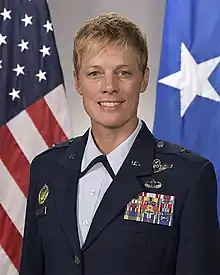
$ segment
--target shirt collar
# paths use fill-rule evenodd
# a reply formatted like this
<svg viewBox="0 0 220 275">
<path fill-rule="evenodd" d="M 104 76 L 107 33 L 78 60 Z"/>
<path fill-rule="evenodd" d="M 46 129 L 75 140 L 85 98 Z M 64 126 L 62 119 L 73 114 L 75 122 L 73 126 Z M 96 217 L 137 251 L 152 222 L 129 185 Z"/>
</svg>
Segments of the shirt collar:
<svg viewBox="0 0 220 275">
<path fill-rule="evenodd" d="M 111 152 L 107 155 L 107 158 L 115 174 L 117 174 L 121 166 L 128 154 L 139 132 L 142 126 L 142 120 L 141 122 L 140 118 L 137 126 L 133 133 L 124 141 L 117 147 Z"/>
<path fill-rule="evenodd" d="M 131 148 L 142 126 L 142 120 L 141 122 L 140 118 L 137 126 L 133 133 L 124 141 L 110 153 L 106 155 L 109 162 L 115 174 L 117 174 L 120 168 Z M 83 157 L 82 161 L 81 170 L 82 171 L 86 168 L 93 159 L 102 154 L 98 148 L 97 147 L 92 136 L 91 130 L 90 128 L 88 138 Z"/>
<path fill-rule="evenodd" d="M 83 157 L 81 167 L 81 171 L 83 171 L 89 164 L 93 159 L 102 154 L 98 148 L 97 147 L 92 136 L 91 130 L 90 128 L 87 141 Z"/>
</svg>

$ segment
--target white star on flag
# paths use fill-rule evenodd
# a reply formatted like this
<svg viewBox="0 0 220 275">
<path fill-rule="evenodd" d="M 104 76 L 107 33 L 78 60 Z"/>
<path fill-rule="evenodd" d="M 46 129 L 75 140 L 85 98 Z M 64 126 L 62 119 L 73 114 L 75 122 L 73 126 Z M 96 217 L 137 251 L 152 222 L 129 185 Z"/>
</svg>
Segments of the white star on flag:
<svg viewBox="0 0 220 275">
<path fill-rule="evenodd" d="M 51 23 L 47 20 L 46 24 L 42 26 L 46 28 L 47 34 L 49 31 L 53 31 L 52 23 Z"/>
<path fill-rule="evenodd" d="M 2 62 L 4 61 L 0 60 L 0 69 L 2 69 Z"/>
<path fill-rule="evenodd" d="M 29 49 L 28 46 L 29 42 L 27 41 L 25 41 L 22 39 L 20 44 L 18 44 L 18 47 L 21 47 L 21 52 L 25 51 L 23 50 L 28 50 Z"/>
<path fill-rule="evenodd" d="M 16 90 L 13 88 L 12 92 L 8 94 L 11 96 L 12 96 L 12 97 L 13 102 L 15 98 L 16 98 L 20 99 L 19 92 L 20 94 L 20 90 Z"/>
<path fill-rule="evenodd" d="M 199 64 L 197 64 L 193 57 L 183 42 L 181 45 L 181 67 L 180 71 L 163 78 L 159 80 L 159 82 L 172 87 L 176 88 L 180 90 L 180 109 L 181 117 L 183 117 L 190 105 L 197 95 L 214 101 L 220 102 L 220 97 L 208 80 L 209 77 L 219 63 L 220 59 L 220 56 L 215 58 L 210 59 Z"/>
<path fill-rule="evenodd" d="M 49 53 L 50 47 L 45 47 L 47 46 L 43 45 L 43 48 L 39 50 L 43 55 L 44 58 L 46 54 L 47 55 L 50 56 L 50 51 Z"/>
<path fill-rule="evenodd" d="M 46 80 L 46 76 L 45 78 L 46 72 L 44 72 L 41 70 L 40 69 L 38 74 L 35 75 L 39 78 L 39 82 L 43 81 L 41 80 Z"/>
<path fill-rule="evenodd" d="M 23 21 L 25 23 L 25 27 L 27 27 L 29 24 L 32 25 L 32 21 L 31 21 L 33 17 L 34 16 L 28 16 L 26 13 L 25 16 L 23 19 L 20 20 Z"/>
<path fill-rule="evenodd" d="M 5 44 L 7 44 L 6 40 L 7 36 L 3 36 L 0 32 L 0 45 Z"/>
<path fill-rule="evenodd" d="M 11 10 L 6 10 L 6 8 L 4 8 L 4 10 L 1 14 L 3 17 L 4 22 L 6 19 L 11 19 L 10 12 L 11 14 Z"/>
<path fill-rule="evenodd" d="M 17 64 L 17 68 L 15 68 L 12 70 L 16 72 L 16 76 L 20 76 L 18 75 L 22 74 L 24 75 L 24 71 L 23 71 L 25 67 L 23 66 L 19 66 L 21 65 Z"/>
</svg>

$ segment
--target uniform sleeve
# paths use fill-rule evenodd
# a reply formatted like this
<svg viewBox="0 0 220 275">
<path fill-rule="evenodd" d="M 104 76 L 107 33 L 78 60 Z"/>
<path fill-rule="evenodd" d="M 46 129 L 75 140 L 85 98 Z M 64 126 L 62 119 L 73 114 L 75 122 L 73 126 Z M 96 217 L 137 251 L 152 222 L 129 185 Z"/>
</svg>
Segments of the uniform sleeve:
<svg viewBox="0 0 220 275">
<path fill-rule="evenodd" d="M 182 215 L 180 225 L 180 238 L 178 252 L 177 256 L 176 275 L 215 275 L 220 274 L 220 235 L 217 214 L 217 184 L 213 166 L 210 162 L 206 162 L 202 167 L 199 180 L 191 186 L 182 211 Z"/>
<path fill-rule="evenodd" d="M 27 204 L 25 224 L 22 253 L 20 271 L 19 275 L 44 275 L 44 265 L 43 254 L 39 236 L 38 235 L 36 215 L 36 211 L 37 195 L 35 189 L 35 184 L 37 181 L 37 166 L 34 160 L 31 166 L 30 177 L 30 184 L 28 197 Z"/>
</svg>

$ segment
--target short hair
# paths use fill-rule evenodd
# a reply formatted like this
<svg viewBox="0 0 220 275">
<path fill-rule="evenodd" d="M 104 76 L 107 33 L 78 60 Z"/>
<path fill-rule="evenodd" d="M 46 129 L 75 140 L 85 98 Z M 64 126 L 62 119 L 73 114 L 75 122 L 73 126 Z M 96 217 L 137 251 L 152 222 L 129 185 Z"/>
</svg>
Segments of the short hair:
<svg viewBox="0 0 220 275">
<path fill-rule="evenodd" d="M 74 66 L 76 73 L 78 73 L 81 65 L 82 57 L 84 52 L 93 52 L 97 53 L 112 43 L 117 47 L 124 49 L 130 46 L 137 52 L 138 64 L 143 72 L 144 73 L 147 67 L 148 59 L 148 52 L 147 41 L 145 36 L 137 25 L 126 18 L 116 13 L 109 13 L 107 14 L 102 14 L 96 17 L 91 19 L 85 23 L 85 25 L 80 28 L 76 34 L 74 41 L 74 48 L 73 52 Z"/>
</svg>

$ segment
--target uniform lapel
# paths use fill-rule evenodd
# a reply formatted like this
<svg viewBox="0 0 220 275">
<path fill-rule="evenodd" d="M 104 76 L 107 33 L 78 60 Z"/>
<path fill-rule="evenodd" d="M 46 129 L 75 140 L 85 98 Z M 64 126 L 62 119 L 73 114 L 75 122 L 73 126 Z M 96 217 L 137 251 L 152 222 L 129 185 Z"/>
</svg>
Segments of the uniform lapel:
<svg viewBox="0 0 220 275">
<path fill-rule="evenodd" d="M 116 215 L 126 207 L 126 204 L 140 192 L 144 190 L 143 186 L 137 178 L 140 176 L 151 176 L 152 172 L 152 162 L 154 154 L 154 150 L 156 141 L 152 134 L 150 132 L 144 123 L 128 155 L 117 175 L 115 179 L 110 186 L 106 192 L 94 217 L 86 240 L 82 248 L 83 251 L 87 249 L 109 223 L 113 220 Z"/>
<path fill-rule="evenodd" d="M 75 253 L 78 253 L 80 249 L 78 234 L 77 223 L 76 210 L 77 194 L 78 178 L 81 168 L 81 163 L 83 155 L 84 149 L 88 136 L 88 132 L 82 137 L 78 138 L 74 140 L 57 161 L 55 166 L 57 178 L 53 179 L 53 197 L 55 202 L 55 206 L 57 211 L 59 220 L 65 234 Z"/>
</svg>

